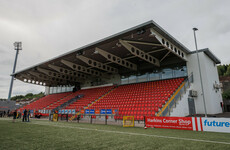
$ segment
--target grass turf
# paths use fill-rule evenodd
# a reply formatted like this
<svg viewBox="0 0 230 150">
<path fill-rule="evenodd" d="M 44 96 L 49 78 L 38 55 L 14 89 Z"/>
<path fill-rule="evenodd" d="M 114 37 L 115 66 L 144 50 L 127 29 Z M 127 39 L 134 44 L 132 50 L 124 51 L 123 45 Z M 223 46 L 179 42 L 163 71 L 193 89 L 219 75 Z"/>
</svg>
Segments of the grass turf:
<svg viewBox="0 0 230 150">
<path fill-rule="evenodd" d="M 230 134 L 224 133 L 201 132 L 187 131 L 181 130 L 159 129 L 128 128 L 124 128 L 120 126 L 85 124 L 81 123 L 53 122 L 37 120 L 33 120 L 29 122 L 24 123 L 19 120 L 15 123 L 8 119 L 0 119 L 0 150 L 17 149 L 80 149 L 152 149 L 158 150 L 169 149 L 183 150 L 186 149 L 222 149 L 220 150 L 230 149 L 230 138 Z M 184 138 L 213 141 L 214 143 L 210 143 L 203 141 L 193 141 L 181 139 L 174 139 L 177 138 Z M 153 135 L 174 137 L 175 138 L 155 137 Z M 215 143 L 216 142 L 225 142 L 229 144 Z"/>
</svg>

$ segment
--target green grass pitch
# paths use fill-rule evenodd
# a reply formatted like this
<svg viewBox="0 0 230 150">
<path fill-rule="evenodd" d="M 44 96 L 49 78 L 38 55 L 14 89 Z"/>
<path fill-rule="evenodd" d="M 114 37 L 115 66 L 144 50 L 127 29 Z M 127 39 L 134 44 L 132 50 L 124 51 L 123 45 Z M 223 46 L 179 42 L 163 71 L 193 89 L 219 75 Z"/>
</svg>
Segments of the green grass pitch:
<svg viewBox="0 0 230 150">
<path fill-rule="evenodd" d="M 0 119 L 0 150 L 32 149 L 41 150 L 57 149 L 61 150 L 72 149 L 121 149 L 127 150 L 128 149 L 136 149 L 140 150 L 144 149 L 157 150 L 177 150 L 192 149 L 207 150 L 211 149 L 222 150 L 230 150 L 230 134 L 226 133 L 199 132 L 179 130 L 161 129 L 146 129 L 137 127 L 133 128 L 124 128 L 120 126 L 105 125 L 87 124 L 71 122 L 53 122 L 38 120 L 33 120 L 30 122 L 22 122 L 18 120 L 16 123 L 12 123 L 12 120 L 6 119 Z"/>
</svg>

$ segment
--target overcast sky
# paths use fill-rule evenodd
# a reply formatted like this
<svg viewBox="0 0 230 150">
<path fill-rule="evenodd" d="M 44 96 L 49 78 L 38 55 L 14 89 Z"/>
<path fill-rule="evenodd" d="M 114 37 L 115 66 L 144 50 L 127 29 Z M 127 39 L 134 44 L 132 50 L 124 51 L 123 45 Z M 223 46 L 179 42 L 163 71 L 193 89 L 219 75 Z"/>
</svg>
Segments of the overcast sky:
<svg viewBox="0 0 230 150">
<path fill-rule="evenodd" d="M 230 46 L 230 0 L 224 0 L 160 0 L 39 0 L 35 1 L 29 0 L 0 0 L 0 98 L 7 98 L 9 88 L 10 80 L 15 54 L 13 43 L 16 41 L 22 41 L 24 49 L 20 52 L 16 71 L 18 71 L 59 55 L 119 32 L 147 21 L 152 20 L 156 22 L 178 40 L 191 50 L 195 50 L 192 27 L 196 27 L 200 30 L 197 32 L 198 48 L 209 48 L 222 62 L 222 64 L 230 63 L 230 54 L 229 50 Z M 12 95 L 25 94 L 29 92 L 37 93 L 44 90 L 44 87 L 25 83 L 15 80 Z"/>
</svg>

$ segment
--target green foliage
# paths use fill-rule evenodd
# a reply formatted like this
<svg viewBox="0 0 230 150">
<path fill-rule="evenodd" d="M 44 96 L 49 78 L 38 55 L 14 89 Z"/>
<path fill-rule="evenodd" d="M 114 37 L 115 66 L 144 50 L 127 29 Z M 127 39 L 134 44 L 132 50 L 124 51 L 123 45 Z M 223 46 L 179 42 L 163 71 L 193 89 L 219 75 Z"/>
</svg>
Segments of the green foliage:
<svg viewBox="0 0 230 150">
<path fill-rule="evenodd" d="M 224 75 L 225 76 L 230 76 L 230 65 L 228 65 L 227 69 Z"/>
<path fill-rule="evenodd" d="M 37 94 L 29 93 L 24 96 L 22 95 L 17 95 L 11 98 L 11 100 L 15 100 L 13 101 L 20 100 L 30 100 L 34 98 L 39 98 L 44 96 L 44 92 L 41 92 Z"/>
<path fill-rule="evenodd" d="M 219 76 L 230 76 L 230 65 L 220 65 L 218 66 L 217 67 Z"/>
<path fill-rule="evenodd" d="M 225 72 L 225 67 L 222 65 L 218 65 L 220 66 L 217 66 L 219 76 L 223 76 Z"/>
<path fill-rule="evenodd" d="M 29 99 L 33 97 L 33 93 L 29 93 L 25 95 L 25 98 Z"/>
<path fill-rule="evenodd" d="M 230 89 L 229 89 L 225 91 L 224 91 L 222 95 L 223 97 L 223 99 L 228 100 L 230 99 Z"/>
<path fill-rule="evenodd" d="M 13 97 L 12 96 L 11 100 L 15 100 L 14 101 L 23 99 L 25 97 L 22 95 L 17 95 Z"/>
</svg>

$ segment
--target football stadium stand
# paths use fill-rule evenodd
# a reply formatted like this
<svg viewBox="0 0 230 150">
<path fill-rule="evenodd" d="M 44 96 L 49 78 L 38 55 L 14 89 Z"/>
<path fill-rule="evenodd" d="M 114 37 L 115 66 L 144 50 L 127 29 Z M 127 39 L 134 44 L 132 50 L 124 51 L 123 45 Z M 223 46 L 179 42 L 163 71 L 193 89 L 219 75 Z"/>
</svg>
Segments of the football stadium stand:
<svg viewBox="0 0 230 150">
<path fill-rule="evenodd" d="M 155 116 L 155 115 L 169 99 L 182 83 L 184 80 L 184 78 L 175 78 L 177 79 L 172 79 L 141 83 L 124 85 L 118 86 L 112 86 L 96 88 L 84 89 L 71 93 L 72 92 L 56 94 L 49 95 L 34 102 L 20 109 L 30 109 L 34 110 L 44 109 L 51 110 L 56 108 L 62 104 L 73 98 L 78 95 L 83 95 L 83 97 L 63 109 L 73 109 L 77 112 L 80 112 L 80 110 L 84 110 L 85 108 L 99 110 L 104 109 L 108 109 L 117 110 L 117 114 L 113 119 L 121 119 L 125 116 L 134 116 L 135 120 L 143 120 L 145 116 Z"/>
<path fill-rule="evenodd" d="M 45 86 L 45 92 L 46 96 L 20 109 L 32 109 L 40 110 L 43 114 L 47 114 L 57 110 L 64 115 L 68 113 L 79 118 L 80 112 L 85 120 L 93 116 L 98 119 L 109 114 L 109 119 L 119 122 L 123 116 L 134 116 L 135 120 L 143 120 L 145 116 L 185 116 L 199 114 L 216 114 L 222 112 L 222 100 L 217 69 L 217 65 L 221 61 L 207 48 L 196 51 L 192 51 L 187 48 L 152 20 L 144 23 L 85 46 L 73 50 L 69 52 L 15 73 L 14 78 L 30 84 L 35 84 Z M 197 54 L 200 59 L 202 78 L 201 80 L 197 59 Z M 204 86 L 204 93 L 202 90 L 201 81 Z"/>
</svg>

